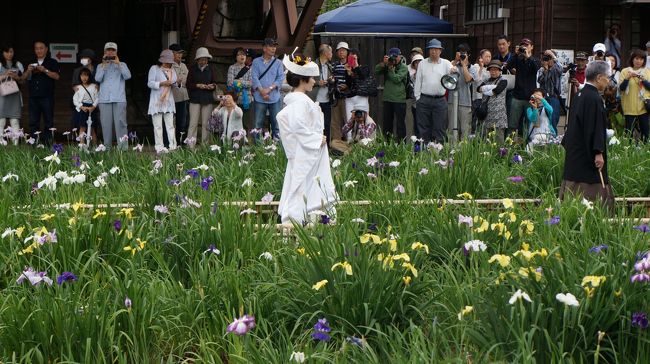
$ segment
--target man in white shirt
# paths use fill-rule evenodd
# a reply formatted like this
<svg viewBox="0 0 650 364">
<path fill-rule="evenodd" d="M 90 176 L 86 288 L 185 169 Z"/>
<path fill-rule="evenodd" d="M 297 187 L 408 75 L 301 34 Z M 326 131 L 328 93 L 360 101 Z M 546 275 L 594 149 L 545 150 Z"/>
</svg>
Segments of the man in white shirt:
<svg viewBox="0 0 650 364">
<path fill-rule="evenodd" d="M 433 140 L 439 143 L 444 143 L 447 139 L 446 131 L 448 123 L 447 113 L 448 111 L 447 102 L 445 98 L 445 89 L 442 85 L 441 80 L 442 76 L 456 72 L 456 68 L 447 60 L 440 57 L 443 48 L 441 42 L 435 38 L 429 41 L 426 48 L 430 57 L 421 61 L 417 70 L 414 87 L 414 94 L 416 101 L 418 137 L 426 142 Z"/>
</svg>

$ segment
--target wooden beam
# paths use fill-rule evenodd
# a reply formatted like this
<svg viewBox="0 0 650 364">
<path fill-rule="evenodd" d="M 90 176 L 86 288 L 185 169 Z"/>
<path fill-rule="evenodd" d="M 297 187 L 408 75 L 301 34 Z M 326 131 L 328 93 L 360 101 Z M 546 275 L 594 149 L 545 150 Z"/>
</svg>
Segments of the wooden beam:
<svg viewBox="0 0 650 364">
<path fill-rule="evenodd" d="M 295 0 L 271 0 L 271 11 L 269 16 L 272 16 L 272 26 L 270 30 L 274 28 L 277 35 L 277 40 L 280 45 L 290 45 L 290 42 L 292 33 L 291 24 L 296 24 L 297 13 L 295 4 Z M 293 4 L 293 11 L 291 14 L 291 4 Z"/>
<path fill-rule="evenodd" d="M 318 16 L 324 0 L 307 0 L 299 19 L 290 43 L 295 46 L 303 46 L 312 30 Z"/>
</svg>

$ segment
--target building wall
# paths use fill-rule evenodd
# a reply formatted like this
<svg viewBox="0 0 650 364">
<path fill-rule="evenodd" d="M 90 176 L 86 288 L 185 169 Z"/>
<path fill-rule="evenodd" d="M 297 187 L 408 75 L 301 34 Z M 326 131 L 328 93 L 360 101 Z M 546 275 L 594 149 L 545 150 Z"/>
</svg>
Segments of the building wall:
<svg viewBox="0 0 650 364">
<path fill-rule="evenodd" d="M 551 48 L 590 51 L 595 43 L 603 41 L 609 25 L 613 23 L 621 23 L 623 50 L 623 55 L 627 54 L 632 47 L 643 47 L 650 36 L 650 4 L 632 4 L 622 5 L 620 0 L 504 0 L 502 7 L 510 9 L 510 16 L 507 20 L 507 33 L 515 45 L 524 36 L 534 41 L 536 53 Z M 477 49 L 485 48 L 493 50 L 496 48 L 496 37 L 505 32 L 504 19 L 496 19 L 477 21 L 472 21 L 471 8 L 474 0 L 431 0 L 430 14 L 438 17 L 440 5 L 448 5 L 448 10 L 444 12 L 444 19 L 453 23 L 455 33 L 466 33 L 475 38 Z"/>
</svg>

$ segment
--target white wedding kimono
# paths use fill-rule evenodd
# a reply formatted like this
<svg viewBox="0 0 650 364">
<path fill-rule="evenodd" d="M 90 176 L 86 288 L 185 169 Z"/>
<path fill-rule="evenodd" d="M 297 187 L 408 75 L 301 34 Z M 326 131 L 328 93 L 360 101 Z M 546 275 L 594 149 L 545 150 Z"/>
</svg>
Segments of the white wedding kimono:
<svg viewBox="0 0 650 364">
<path fill-rule="evenodd" d="M 323 138 L 324 120 L 320 107 L 303 92 L 292 92 L 284 97 L 285 107 L 278 113 L 276 118 L 279 124 L 280 138 L 288 160 L 278 212 L 281 217 L 282 223 L 290 223 L 294 221 L 302 224 L 311 211 L 321 210 L 334 220 L 336 212 L 334 206 L 337 197 L 330 169 L 330 163 L 327 145 L 322 143 Z"/>
</svg>

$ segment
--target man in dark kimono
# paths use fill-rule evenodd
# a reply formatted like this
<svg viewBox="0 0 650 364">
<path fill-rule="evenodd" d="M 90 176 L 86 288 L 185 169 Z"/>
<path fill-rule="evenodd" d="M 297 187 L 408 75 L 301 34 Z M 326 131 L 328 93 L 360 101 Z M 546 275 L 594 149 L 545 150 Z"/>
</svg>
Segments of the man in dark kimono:
<svg viewBox="0 0 650 364">
<path fill-rule="evenodd" d="M 562 141 L 565 151 L 565 161 L 563 179 L 558 197 L 563 200 L 565 195 L 581 195 L 588 200 L 593 201 L 600 199 L 609 210 L 613 212 L 614 202 L 614 197 L 609 181 L 607 169 L 606 110 L 599 92 L 603 92 L 608 85 L 609 73 L 609 66 L 607 62 L 601 61 L 592 61 L 586 69 L 586 83 L 584 88 L 572 99 L 570 117 L 567 130 Z"/>
</svg>

